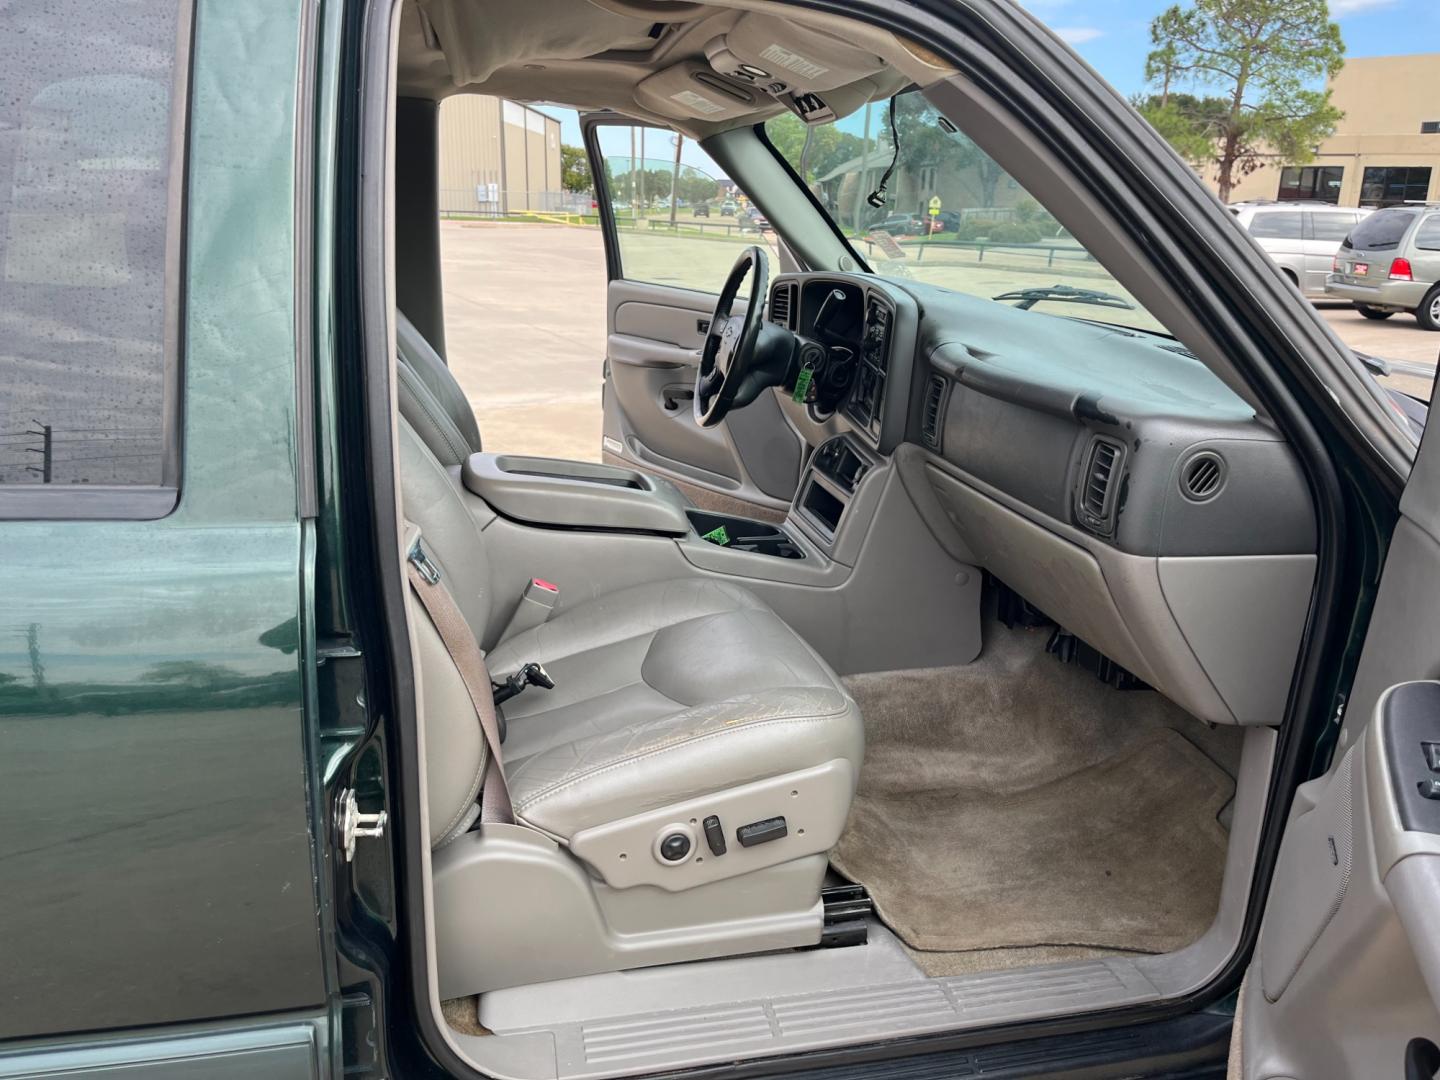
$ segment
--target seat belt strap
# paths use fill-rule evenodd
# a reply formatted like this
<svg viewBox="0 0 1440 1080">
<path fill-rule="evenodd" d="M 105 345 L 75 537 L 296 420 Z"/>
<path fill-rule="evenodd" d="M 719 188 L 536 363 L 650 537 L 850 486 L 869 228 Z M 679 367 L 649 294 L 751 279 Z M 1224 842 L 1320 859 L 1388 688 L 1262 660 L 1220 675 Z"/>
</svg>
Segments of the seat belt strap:
<svg viewBox="0 0 1440 1080">
<path fill-rule="evenodd" d="M 410 585 L 426 610 L 461 677 L 472 703 L 486 742 L 489 759 L 481 797 L 481 822 L 514 823 L 513 807 L 503 769 L 498 721 L 493 700 L 493 689 L 482 651 L 466 619 L 443 582 L 438 569 L 425 554 L 418 538 L 410 550 L 406 567 Z"/>
</svg>

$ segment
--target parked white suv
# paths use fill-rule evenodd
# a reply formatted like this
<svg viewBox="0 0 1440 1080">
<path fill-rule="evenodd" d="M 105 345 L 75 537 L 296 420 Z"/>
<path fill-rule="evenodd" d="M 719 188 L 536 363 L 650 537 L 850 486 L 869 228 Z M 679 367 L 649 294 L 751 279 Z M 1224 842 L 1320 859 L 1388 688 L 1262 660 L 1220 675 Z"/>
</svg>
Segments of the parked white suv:
<svg viewBox="0 0 1440 1080">
<path fill-rule="evenodd" d="M 1357 222 L 1372 211 L 1364 208 L 1340 207 L 1318 202 L 1290 202 L 1255 201 L 1233 204 L 1229 208 L 1262 247 L 1307 297 L 1321 299 L 1325 297 L 1325 283 L 1339 246 Z"/>
</svg>

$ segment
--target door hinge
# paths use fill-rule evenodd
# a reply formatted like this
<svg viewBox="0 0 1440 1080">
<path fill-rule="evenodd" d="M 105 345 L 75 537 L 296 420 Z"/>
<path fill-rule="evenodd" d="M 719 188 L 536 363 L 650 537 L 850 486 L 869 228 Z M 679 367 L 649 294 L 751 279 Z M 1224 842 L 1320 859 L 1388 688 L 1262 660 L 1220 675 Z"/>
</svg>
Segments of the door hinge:
<svg viewBox="0 0 1440 1080">
<path fill-rule="evenodd" d="M 361 838 L 380 838 L 384 836 L 389 814 L 384 810 L 374 813 L 364 813 L 359 810 L 357 797 L 353 789 L 346 788 L 339 794 L 335 808 L 335 823 L 338 839 L 344 851 L 346 863 L 353 861 L 357 841 Z"/>
</svg>

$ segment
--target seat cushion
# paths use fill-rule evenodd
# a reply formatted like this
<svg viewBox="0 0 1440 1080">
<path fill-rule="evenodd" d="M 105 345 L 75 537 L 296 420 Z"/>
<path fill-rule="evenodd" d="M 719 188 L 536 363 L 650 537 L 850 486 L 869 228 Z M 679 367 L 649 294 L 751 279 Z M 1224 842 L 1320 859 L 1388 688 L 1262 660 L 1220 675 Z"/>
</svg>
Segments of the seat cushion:
<svg viewBox="0 0 1440 1080">
<path fill-rule="evenodd" d="M 504 641 L 487 658 L 493 677 L 498 679 L 531 661 L 542 662 L 557 684 L 554 690 L 532 689 L 506 703 L 506 771 L 518 819 L 563 841 L 580 830 L 692 797 L 841 758 L 851 761 L 857 774 L 864 746 L 859 711 L 827 664 L 756 596 L 737 586 L 703 578 L 651 583 L 616 591 L 567 609 L 543 625 Z"/>
</svg>

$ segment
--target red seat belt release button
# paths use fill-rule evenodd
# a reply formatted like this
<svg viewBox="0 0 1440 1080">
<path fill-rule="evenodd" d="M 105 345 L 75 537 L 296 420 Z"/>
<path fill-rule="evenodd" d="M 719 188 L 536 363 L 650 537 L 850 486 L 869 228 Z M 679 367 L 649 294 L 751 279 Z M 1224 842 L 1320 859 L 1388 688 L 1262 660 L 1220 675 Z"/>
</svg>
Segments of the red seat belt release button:
<svg viewBox="0 0 1440 1080">
<path fill-rule="evenodd" d="M 540 578 L 532 578 L 527 585 L 514 611 L 501 636 L 501 642 L 536 627 L 548 620 L 558 604 L 560 593 L 559 586 Z"/>
</svg>

